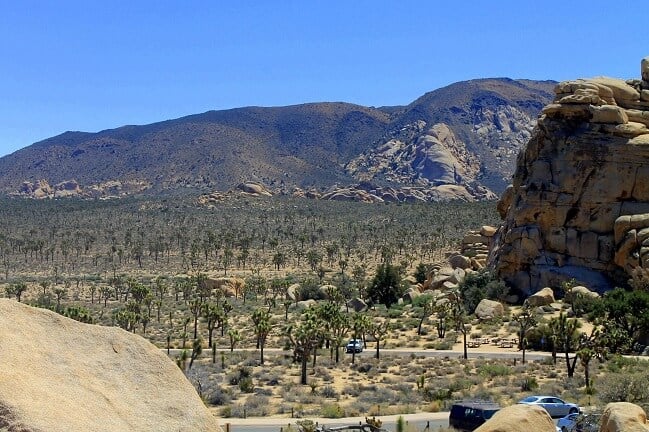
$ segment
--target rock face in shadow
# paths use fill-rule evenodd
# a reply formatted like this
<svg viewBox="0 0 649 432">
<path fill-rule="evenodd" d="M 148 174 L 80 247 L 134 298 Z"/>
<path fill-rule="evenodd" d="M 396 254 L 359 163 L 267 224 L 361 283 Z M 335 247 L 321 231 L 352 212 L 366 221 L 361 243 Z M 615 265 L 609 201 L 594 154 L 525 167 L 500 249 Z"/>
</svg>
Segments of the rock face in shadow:
<svg viewBox="0 0 649 432">
<path fill-rule="evenodd" d="M 533 136 L 519 156 L 512 186 L 505 191 L 497 208 L 504 220 L 490 254 L 489 263 L 509 284 L 528 295 L 546 286 L 556 287 L 563 281 L 572 279 L 600 293 L 625 280 L 635 271 L 649 268 L 649 228 L 649 80 L 623 80 L 599 77 L 590 79 L 562 82 L 556 86 L 554 102 L 543 109 Z"/>
<path fill-rule="evenodd" d="M 212 416 L 178 367 L 159 350 L 146 340 L 117 328 L 79 323 L 50 311 L 30 307 L 8 299 L 0 299 L 0 341 L 2 348 L 0 359 L 0 430 L 33 431 L 221 431 L 216 419 Z"/>
</svg>

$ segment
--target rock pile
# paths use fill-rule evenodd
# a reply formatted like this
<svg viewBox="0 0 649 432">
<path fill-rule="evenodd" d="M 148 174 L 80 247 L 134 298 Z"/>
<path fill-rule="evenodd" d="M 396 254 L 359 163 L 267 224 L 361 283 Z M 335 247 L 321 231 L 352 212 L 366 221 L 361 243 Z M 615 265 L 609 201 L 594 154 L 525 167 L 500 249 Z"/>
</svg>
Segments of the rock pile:
<svg viewBox="0 0 649 432">
<path fill-rule="evenodd" d="M 461 246 L 461 256 L 467 258 L 471 268 L 475 270 L 482 268 L 484 268 L 487 262 L 488 254 L 493 242 L 493 238 L 496 233 L 496 228 L 489 226 L 484 226 L 478 231 L 469 231 L 463 238 Z M 461 260 L 457 258 L 451 257 L 449 260 L 453 266 L 454 260 L 460 265 Z"/>
<path fill-rule="evenodd" d="M 0 341 L 2 348 L 0 359 L 0 430 L 25 431 L 220 431 L 220 427 L 178 367 L 162 352 L 143 338 L 119 329 L 79 323 L 50 311 L 30 307 L 8 299 L 0 299 Z"/>
<path fill-rule="evenodd" d="M 8 195 L 36 199 L 75 197 L 88 198 L 100 198 L 100 199 L 121 197 L 144 191 L 150 187 L 147 182 L 136 180 L 112 180 L 83 187 L 75 180 L 66 180 L 58 183 L 53 186 L 44 178 L 33 183 L 29 181 L 23 182 L 20 188 L 17 192 Z"/>
<path fill-rule="evenodd" d="M 490 254 L 489 263 L 501 277 L 524 294 L 529 294 L 547 286 L 557 286 L 563 281 L 572 279 L 600 293 L 625 280 L 638 268 L 649 268 L 649 137 L 649 57 L 641 63 L 642 79 L 626 81 L 603 77 L 563 82 L 556 86 L 554 102 L 544 108 L 534 134 L 524 151 L 519 154 L 513 184 L 504 193 L 497 207 L 504 220 Z"/>
</svg>

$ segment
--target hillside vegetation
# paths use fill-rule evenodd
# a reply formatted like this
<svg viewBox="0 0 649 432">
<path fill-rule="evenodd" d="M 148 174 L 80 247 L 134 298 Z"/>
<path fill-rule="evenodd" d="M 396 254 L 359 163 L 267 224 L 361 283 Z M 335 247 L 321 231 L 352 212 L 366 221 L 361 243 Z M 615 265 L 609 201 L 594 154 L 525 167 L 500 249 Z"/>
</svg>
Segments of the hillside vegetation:
<svg viewBox="0 0 649 432">
<path fill-rule="evenodd" d="M 349 185 L 369 180 L 381 186 L 403 187 L 416 186 L 432 187 L 440 184 L 481 185 L 499 194 L 511 178 L 516 154 L 529 137 L 541 108 L 551 100 L 554 81 L 511 80 L 502 78 L 476 80 L 458 83 L 426 94 L 407 106 L 384 108 L 365 107 L 346 103 L 313 103 L 282 107 L 250 107 L 208 112 L 146 125 L 130 125 L 95 133 L 69 132 L 43 140 L 0 159 L 0 191 L 6 193 L 22 192 L 23 182 L 37 183 L 43 179 L 53 186 L 73 180 L 87 194 L 94 196 L 152 193 L 184 194 L 188 191 L 230 190 L 241 182 L 256 181 L 275 191 L 291 193 L 294 187 L 323 190 L 340 185 Z M 437 124 L 447 125 L 451 139 L 447 142 L 430 141 L 430 129 Z M 385 144 L 393 145 L 395 140 L 401 141 L 406 153 L 396 152 L 376 158 L 374 153 Z M 439 176 L 430 169 L 431 164 L 441 166 L 445 175 Z M 455 165 L 463 175 L 448 179 L 446 173 L 453 171 Z M 459 168 L 468 163 L 465 158 L 470 158 L 471 169 Z"/>
</svg>

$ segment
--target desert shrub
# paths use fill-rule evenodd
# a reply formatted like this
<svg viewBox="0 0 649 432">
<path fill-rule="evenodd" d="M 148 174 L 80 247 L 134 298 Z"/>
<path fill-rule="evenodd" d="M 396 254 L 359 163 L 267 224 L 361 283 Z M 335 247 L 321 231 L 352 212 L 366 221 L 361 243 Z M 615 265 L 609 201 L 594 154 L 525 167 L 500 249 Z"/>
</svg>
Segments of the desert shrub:
<svg viewBox="0 0 649 432">
<path fill-rule="evenodd" d="M 204 399 L 207 404 L 215 406 L 221 406 L 229 404 L 231 400 L 231 395 L 229 390 L 225 388 L 219 387 L 215 387 L 204 393 Z"/>
<path fill-rule="evenodd" d="M 339 395 L 337 391 L 331 386 L 324 386 L 320 391 L 320 395 L 326 398 L 334 398 L 338 399 Z"/>
<path fill-rule="evenodd" d="M 337 403 L 326 403 L 321 407 L 320 415 L 325 418 L 341 418 L 346 416 L 345 410 Z"/>
<path fill-rule="evenodd" d="M 649 371 L 629 373 L 612 373 L 605 376 L 596 381 L 596 388 L 600 398 L 604 403 L 619 401 L 617 402 L 649 403 L 649 387 L 647 383 L 649 379 Z"/>
<path fill-rule="evenodd" d="M 326 368 L 322 367 L 316 367 L 315 371 L 315 375 L 319 377 L 324 381 L 328 382 L 332 382 L 334 378 L 331 372 L 331 371 Z"/>
<path fill-rule="evenodd" d="M 269 408 L 270 408 L 269 398 L 267 396 L 259 395 L 255 394 L 248 397 L 245 402 L 244 407 L 246 411 L 246 416 L 254 416 L 258 417 L 265 416 L 270 414 Z"/>
<path fill-rule="evenodd" d="M 227 405 L 229 406 L 224 406 L 219 412 L 221 417 L 226 418 L 231 418 L 232 416 L 232 406 Z"/>
<path fill-rule="evenodd" d="M 251 369 L 245 366 L 240 366 L 237 371 L 229 376 L 228 379 L 230 385 L 237 385 L 243 393 L 252 393 L 254 390 L 254 385 L 253 385 Z"/>
<path fill-rule="evenodd" d="M 307 279 L 302 282 L 299 291 L 299 300 L 307 300 L 311 299 L 316 300 L 325 300 L 325 294 L 320 290 L 319 285 L 317 281 L 313 279 Z"/>
<path fill-rule="evenodd" d="M 372 371 L 372 365 L 370 364 L 365 363 L 358 366 L 357 370 L 362 373 L 368 373 L 371 369 Z"/>
<path fill-rule="evenodd" d="M 403 307 L 402 305 L 394 304 L 388 310 L 388 318 L 395 319 L 403 318 Z M 404 323 L 398 322 L 400 323 L 395 323 L 398 325 L 402 328 L 405 328 L 400 326 Z"/>
<path fill-rule="evenodd" d="M 630 357 L 626 357 L 619 355 L 613 355 L 606 363 L 606 367 L 609 372 L 616 372 L 627 371 L 631 372 L 639 370 L 644 370 L 649 364 L 647 360 Z"/>
<path fill-rule="evenodd" d="M 522 380 L 521 385 L 521 390 L 524 391 L 532 391 L 537 389 L 538 388 L 538 384 L 536 378 L 534 377 L 525 376 Z"/>
<path fill-rule="evenodd" d="M 258 387 L 256 388 L 254 388 L 254 392 L 256 395 L 265 396 L 271 396 L 273 395 L 273 391 L 271 389 L 267 389 Z"/>
<path fill-rule="evenodd" d="M 478 374 L 484 376 L 492 378 L 499 376 L 506 376 L 511 374 L 512 372 L 511 368 L 503 364 L 483 364 L 478 367 Z"/>
<path fill-rule="evenodd" d="M 416 281 L 423 284 L 426 280 L 427 279 L 427 275 L 430 271 L 431 270 L 431 266 L 423 263 L 419 263 L 416 268 L 414 275 Z"/>
<path fill-rule="evenodd" d="M 474 311 L 480 301 L 485 298 L 497 300 L 503 300 L 509 294 L 509 290 L 502 280 L 497 279 L 493 273 L 486 269 L 482 269 L 476 272 L 468 274 L 465 278 L 459 285 L 459 287 L 466 310 L 470 312 Z"/>
<path fill-rule="evenodd" d="M 425 386 L 422 392 L 422 396 L 424 400 L 428 402 L 450 400 L 453 396 L 453 391 L 449 388 L 436 388 L 429 386 Z"/>
<path fill-rule="evenodd" d="M 450 350 L 454 347 L 452 342 L 447 340 L 444 340 L 434 343 L 433 346 L 435 350 Z"/>
</svg>

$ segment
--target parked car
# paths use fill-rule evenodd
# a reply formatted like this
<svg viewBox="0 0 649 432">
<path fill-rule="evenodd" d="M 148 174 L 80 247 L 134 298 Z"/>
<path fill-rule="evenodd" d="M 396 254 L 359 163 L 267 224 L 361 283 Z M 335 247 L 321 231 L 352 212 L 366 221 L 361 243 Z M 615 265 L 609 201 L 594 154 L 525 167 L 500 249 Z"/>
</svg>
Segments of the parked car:
<svg viewBox="0 0 649 432">
<path fill-rule="evenodd" d="M 458 401 L 451 406 L 449 417 L 449 427 L 466 432 L 470 432 L 476 429 L 490 418 L 501 408 L 497 403 L 489 401 Z"/>
<path fill-rule="evenodd" d="M 559 419 L 556 426 L 557 432 L 598 432 L 601 415 L 599 414 L 585 414 L 573 413 Z"/>
<path fill-rule="evenodd" d="M 363 345 L 362 340 L 358 339 L 352 339 L 347 343 L 346 348 L 346 353 L 361 353 L 363 350 Z"/>
<path fill-rule="evenodd" d="M 517 403 L 542 406 L 553 418 L 563 417 L 573 413 L 579 413 L 580 409 L 578 405 L 572 403 L 566 402 L 559 398 L 552 396 L 528 396 Z"/>
</svg>

